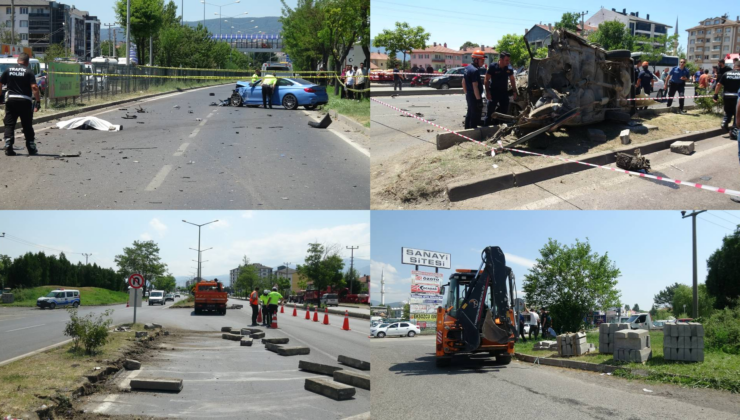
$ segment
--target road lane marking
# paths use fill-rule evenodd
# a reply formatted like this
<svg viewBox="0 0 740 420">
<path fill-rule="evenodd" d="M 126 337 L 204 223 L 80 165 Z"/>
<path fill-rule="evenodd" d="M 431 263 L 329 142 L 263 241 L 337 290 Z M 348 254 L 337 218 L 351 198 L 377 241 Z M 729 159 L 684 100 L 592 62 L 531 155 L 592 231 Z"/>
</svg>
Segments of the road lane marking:
<svg viewBox="0 0 740 420">
<path fill-rule="evenodd" d="M 182 156 L 183 154 L 187 149 L 189 145 L 189 143 L 183 143 L 173 155 L 174 156 Z"/>
<path fill-rule="evenodd" d="M 198 133 L 200 131 L 200 127 L 196 127 L 194 131 L 189 135 L 189 138 L 194 138 Z"/>
<path fill-rule="evenodd" d="M 161 185 L 172 168 L 172 165 L 165 165 L 156 175 L 145 189 L 145 191 L 153 191 L 157 189 Z"/>
<path fill-rule="evenodd" d="M 357 150 L 367 157 L 370 158 L 370 151 L 364 148 L 355 142 L 336 130 L 327 128 L 327 130 L 331 132 Z"/>
<path fill-rule="evenodd" d="M 10 330 L 6 331 L 6 333 L 18 331 L 27 329 L 34 328 L 40 326 L 47 325 L 45 324 L 41 324 L 37 325 L 21 328 Z"/>
<path fill-rule="evenodd" d="M 207 117 L 206 119 L 204 119 L 200 122 L 199 126 L 201 127 L 205 125 L 208 119 Z M 210 114 L 208 117 L 210 118 Z"/>
<path fill-rule="evenodd" d="M 359 420 L 370 419 L 371 417 L 371 412 L 366 412 L 364 413 L 342 419 L 343 420 Z"/>
</svg>

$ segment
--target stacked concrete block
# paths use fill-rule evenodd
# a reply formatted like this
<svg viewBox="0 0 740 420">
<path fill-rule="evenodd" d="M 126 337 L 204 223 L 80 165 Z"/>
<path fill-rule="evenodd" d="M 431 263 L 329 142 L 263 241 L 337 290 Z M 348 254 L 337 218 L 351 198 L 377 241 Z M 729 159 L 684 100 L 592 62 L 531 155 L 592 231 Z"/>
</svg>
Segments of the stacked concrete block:
<svg viewBox="0 0 740 420">
<path fill-rule="evenodd" d="M 703 325 L 696 323 L 679 323 L 677 324 L 666 324 L 664 327 L 664 343 L 663 347 L 664 357 L 667 360 L 694 362 L 704 362 L 704 332 Z"/>
<path fill-rule="evenodd" d="M 652 357 L 652 352 L 649 331 L 641 329 L 635 330 L 623 330 L 617 331 L 614 335 L 614 360 L 640 363 L 644 363 Z"/>
<path fill-rule="evenodd" d="M 602 323 L 599 327 L 599 352 L 606 354 L 614 354 L 614 334 L 618 331 L 629 329 L 629 324 L 625 323 Z"/>
<path fill-rule="evenodd" d="M 589 352 L 593 349 L 593 345 L 588 344 L 587 341 L 586 334 L 582 332 L 569 334 L 568 333 L 557 336 L 557 348 L 559 356 L 579 356 Z"/>
</svg>

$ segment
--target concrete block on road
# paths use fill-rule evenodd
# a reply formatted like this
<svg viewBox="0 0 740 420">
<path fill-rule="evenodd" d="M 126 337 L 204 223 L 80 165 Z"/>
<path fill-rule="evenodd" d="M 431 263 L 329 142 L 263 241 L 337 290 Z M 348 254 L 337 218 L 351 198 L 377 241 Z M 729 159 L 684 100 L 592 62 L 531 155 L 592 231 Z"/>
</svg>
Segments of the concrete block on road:
<svg viewBox="0 0 740 420">
<path fill-rule="evenodd" d="M 242 337 L 240 341 L 240 346 L 252 346 L 253 342 L 253 339 L 248 337 Z"/>
<path fill-rule="evenodd" d="M 244 336 L 248 336 L 252 334 L 253 333 L 260 332 L 262 331 L 255 331 L 252 329 L 247 328 L 243 328 L 240 330 L 240 334 Z"/>
<path fill-rule="evenodd" d="M 183 387 L 183 380 L 175 378 L 140 378 L 138 377 L 130 381 L 131 390 L 151 391 L 180 392 Z"/>
<path fill-rule="evenodd" d="M 281 346 L 277 351 L 279 355 L 284 356 L 305 355 L 310 354 L 310 348 L 308 347 L 301 346 L 285 347 Z"/>
<path fill-rule="evenodd" d="M 355 368 L 361 370 L 370 370 L 371 368 L 370 362 L 362 361 L 361 360 L 342 355 L 338 355 L 338 362 Z"/>
<path fill-rule="evenodd" d="M 232 332 L 232 327 L 221 327 L 221 332 L 224 332 L 228 333 Z"/>
<path fill-rule="evenodd" d="M 146 337 L 148 336 L 148 332 L 144 331 L 139 331 L 135 332 L 135 338 L 141 338 Z"/>
<path fill-rule="evenodd" d="M 228 333 L 224 333 L 223 335 L 222 333 L 222 338 L 225 339 L 235 341 L 240 341 L 242 337 L 241 335 L 234 334 Z"/>
<path fill-rule="evenodd" d="M 289 340 L 289 338 L 285 337 L 287 338 L 263 338 L 262 341 L 263 344 L 269 343 L 274 344 L 288 344 Z"/>
<path fill-rule="evenodd" d="M 630 135 L 630 131 L 629 129 L 625 129 L 620 132 L 620 136 L 621 144 L 626 145 L 630 144 L 631 142 Z"/>
<path fill-rule="evenodd" d="M 256 339 L 261 339 L 265 337 L 265 333 L 263 332 L 259 332 L 257 333 L 252 333 L 250 336 L 251 338 Z"/>
<path fill-rule="evenodd" d="M 356 388 L 336 382 L 323 379 L 311 378 L 306 378 L 304 388 L 309 391 L 323 395 L 338 401 L 347 400 L 351 399 L 356 394 Z"/>
<path fill-rule="evenodd" d="M 152 323 L 148 323 L 144 325 L 144 328 L 147 330 L 151 330 L 156 328 Z"/>
<path fill-rule="evenodd" d="M 670 145 L 671 152 L 683 154 L 687 155 L 691 155 L 694 151 L 694 141 L 676 141 Z"/>
<path fill-rule="evenodd" d="M 132 359 L 129 359 L 125 360 L 123 365 L 126 370 L 139 370 L 141 366 L 141 362 Z"/>
<path fill-rule="evenodd" d="M 629 129 L 631 132 L 635 132 L 637 134 L 646 134 L 650 131 L 649 130 L 646 126 L 642 125 L 636 125 L 634 126 L 630 126 Z"/>
<path fill-rule="evenodd" d="M 339 370 L 334 372 L 333 376 L 335 381 L 360 388 L 370 390 L 370 376 L 366 374 L 344 370 Z"/>
<path fill-rule="evenodd" d="M 336 371 L 342 370 L 342 368 L 334 366 L 321 364 L 302 360 L 299 363 L 299 369 L 315 373 L 331 376 L 333 376 Z"/>
<path fill-rule="evenodd" d="M 280 348 L 282 348 L 282 346 L 275 344 L 269 343 L 265 343 L 265 346 L 266 350 L 271 351 L 277 353 Z"/>
</svg>

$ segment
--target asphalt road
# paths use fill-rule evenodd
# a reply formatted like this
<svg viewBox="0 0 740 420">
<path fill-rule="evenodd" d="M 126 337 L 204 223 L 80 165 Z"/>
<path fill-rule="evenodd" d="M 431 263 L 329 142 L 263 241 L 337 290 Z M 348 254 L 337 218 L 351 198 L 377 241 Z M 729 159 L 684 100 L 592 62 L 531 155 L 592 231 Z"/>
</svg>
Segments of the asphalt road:
<svg viewBox="0 0 740 420">
<path fill-rule="evenodd" d="M 17 157 L 1 156 L 0 175 L 0 208 L 9 209 L 367 209 L 369 205 L 369 160 L 363 136 L 337 120 L 327 129 L 313 129 L 306 123 L 318 119 L 318 111 L 252 108 L 210 107 L 210 102 L 230 97 L 231 85 L 172 94 L 93 112 L 91 115 L 125 127 L 119 132 L 50 129 L 53 123 L 36 125 L 39 156 L 27 157 L 22 134 L 16 133 Z M 81 153 L 80 157 L 58 158 L 59 153 Z M 141 104 L 148 113 L 137 114 L 134 109 Z M 122 119 L 127 113 L 136 115 L 137 119 Z"/>
<path fill-rule="evenodd" d="M 468 361 L 455 361 L 451 368 L 437 369 L 434 363 L 434 336 L 422 336 L 413 338 L 395 338 L 375 339 L 371 341 L 373 393 L 372 398 L 372 418 L 386 419 L 423 420 L 431 418 L 477 419 L 482 418 L 506 418 L 570 420 L 587 419 L 736 419 L 740 408 L 740 397 L 726 392 L 701 389 L 687 389 L 668 385 L 643 383 L 595 373 L 533 365 L 516 361 L 506 366 L 496 366 L 487 359 Z"/>
</svg>

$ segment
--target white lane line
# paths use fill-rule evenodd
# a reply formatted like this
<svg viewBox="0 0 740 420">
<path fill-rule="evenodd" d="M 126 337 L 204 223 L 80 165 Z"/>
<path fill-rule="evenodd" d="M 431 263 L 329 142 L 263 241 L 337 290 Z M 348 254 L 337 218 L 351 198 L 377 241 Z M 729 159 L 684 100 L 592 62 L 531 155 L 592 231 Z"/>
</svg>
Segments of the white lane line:
<svg viewBox="0 0 740 420">
<path fill-rule="evenodd" d="M 94 413 L 101 414 L 106 412 L 117 400 L 120 394 L 113 394 L 105 397 L 103 401 L 98 407 L 93 410 Z"/>
<path fill-rule="evenodd" d="M 331 132 L 354 148 L 356 149 L 364 155 L 369 158 L 371 157 L 370 152 L 370 151 L 366 149 L 336 130 L 327 128 L 327 130 Z"/>
<path fill-rule="evenodd" d="M 205 125 L 208 119 L 207 117 L 206 119 L 204 119 L 200 122 L 199 126 L 202 127 Z M 210 119 L 210 114 L 209 117 Z"/>
<path fill-rule="evenodd" d="M 187 149 L 189 145 L 189 143 L 183 143 L 173 155 L 174 156 L 182 156 L 183 154 Z"/>
<path fill-rule="evenodd" d="M 135 371 L 130 371 L 127 375 L 123 377 L 121 381 L 118 385 L 118 389 L 122 391 L 129 391 L 130 389 L 130 381 L 138 376 L 142 371 L 143 370 L 133 370 Z"/>
<path fill-rule="evenodd" d="M 165 165 L 156 175 L 145 189 L 145 191 L 153 191 L 157 189 L 161 185 L 172 168 L 172 165 Z"/>
<path fill-rule="evenodd" d="M 37 327 L 42 326 L 47 324 L 40 324 L 38 325 L 37 325 L 21 328 L 10 330 L 6 331 L 6 333 L 23 330 Z"/>
<path fill-rule="evenodd" d="M 71 342 L 73 340 L 69 339 L 59 343 L 48 346 L 28 353 L 9 359 L 0 362 L 0 366 L 6 365 L 18 360 L 49 350 L 62 346 Z"/>
<path fill-rule="evenodd" d="M 343 420 L 359 420 L 370 419 L 371 417 L 371 412 L 366 412 L 364 413 L 342 419 Z"/>
<path fill-rule="evenodd" d="M 196 127 L 194 131 L 189 135 L 189 138 L 194 138 L 198 133 L 200 131 L 200 127 Z"/>
</svg>

